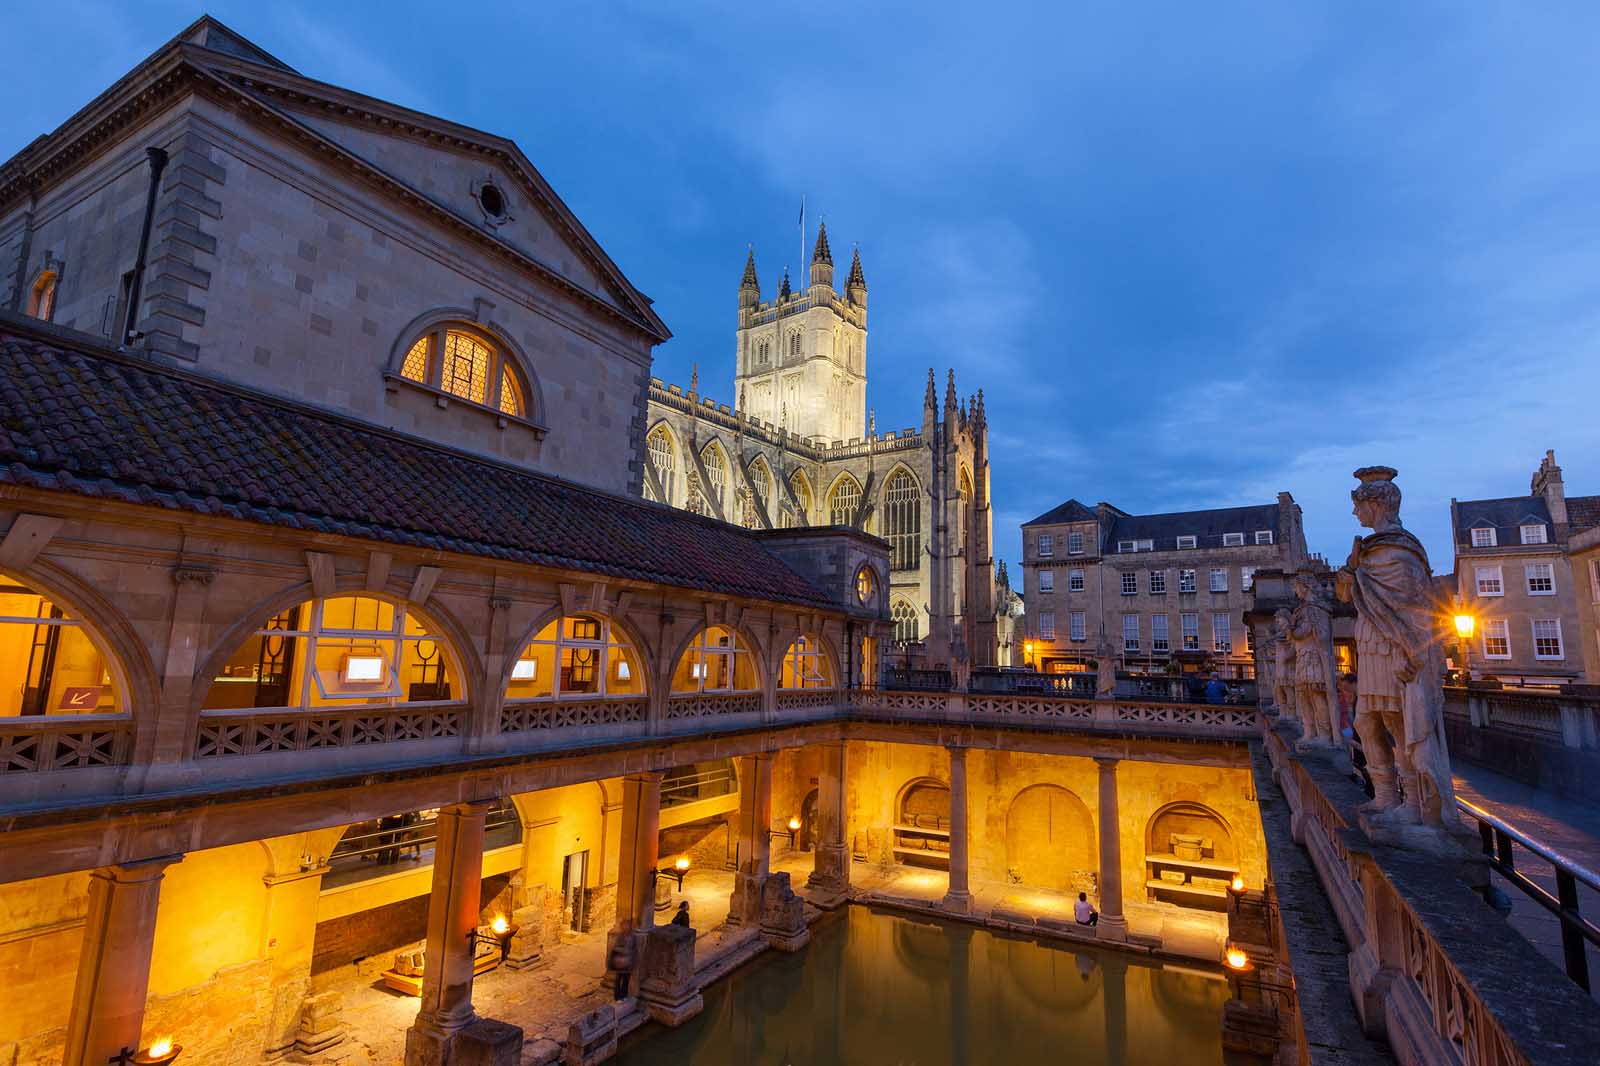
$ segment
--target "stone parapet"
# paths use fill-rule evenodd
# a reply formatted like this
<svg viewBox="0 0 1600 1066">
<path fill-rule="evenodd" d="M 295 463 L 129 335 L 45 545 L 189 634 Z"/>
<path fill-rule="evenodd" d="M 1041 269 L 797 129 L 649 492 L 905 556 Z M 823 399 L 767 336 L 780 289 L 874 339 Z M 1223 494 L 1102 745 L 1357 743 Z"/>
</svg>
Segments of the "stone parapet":
<svg viewBox="0 0 1600 1066">
<path fill-rule="evenodd" d="M 1366 798 L 1336 754 L 1325 750 L 1295 752 L 1298 729 L 1281 723 L 1266 730 L 1256 771 L 1274 881 L 1296 891 L 1280 897 L 1280 906 L 1294 908 L 1293 919 L 1283 921 L 1312 1062 L 1344 1063 L 1352 1038 L 1325 964 L 1335 923 L 1348 955 L 1348 994 L 1354 997 L 1359 1025 L 1369 1039 L 1385 1041 L 1395 1061 L 1405 1064 L 1528 1064 L 1567 1066 L 1592 1061 L 1592 1049 L 1600 1046 L 1600 1009 L 1485 902 L 1468 883 L 1479 879 L 1467 855 L 1455 861 L 1374 841 L 1362 830 L 1355 808 Z M 1328 910 L 1303 891 L 1312 870 Z M 1305 847 L 1304 855 L 1287 846 L 1286 834 Z M 1308 988 L 1323 1001 L 1310 1002 Z"/>
</svg>

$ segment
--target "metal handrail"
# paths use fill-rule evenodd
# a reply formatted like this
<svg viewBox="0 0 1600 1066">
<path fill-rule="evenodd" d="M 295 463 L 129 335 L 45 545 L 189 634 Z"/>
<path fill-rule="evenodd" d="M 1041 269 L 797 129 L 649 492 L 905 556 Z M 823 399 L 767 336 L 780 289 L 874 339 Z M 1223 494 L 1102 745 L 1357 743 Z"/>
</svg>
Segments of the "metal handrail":
<svg viewBox="0 0 1600 1066">
<path fill-rule="evenodd" d="M 1488 857 L 1489 866 L 1539 905 L 1557 917 L 1561 927 L 1564 962 L 1567 975 L 1586 992 L 1591 991 L 1585 941 L 1600 948 L 1600 928 L 1580 915 L 1577 886 L 1580 882 L 1600 892 L 1600 875 L 1545 844 L 1532 838 L 1490 812 L 1457 796 L 1457 806 L 1477 821 L 1484 854 Z M 1515 867 L 1514 842 L 1548 863 L 1554 868 L 1557 885 L 1556 896 L 1534 882 Z"/>
</svg>

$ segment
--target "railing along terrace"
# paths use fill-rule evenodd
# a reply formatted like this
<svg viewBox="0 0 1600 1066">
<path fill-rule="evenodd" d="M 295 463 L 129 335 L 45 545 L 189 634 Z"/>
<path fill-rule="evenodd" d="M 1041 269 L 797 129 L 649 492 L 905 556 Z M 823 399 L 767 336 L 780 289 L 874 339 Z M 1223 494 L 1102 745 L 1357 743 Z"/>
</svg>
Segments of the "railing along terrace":
<svg viewBox="0 0 1600 1066">
<path fill-rule="evenodd" d="M 1081 729 L 1122 733 L 1147 731 L 1153 734 L 1202 736 L 1225 738 L 1246 738 L 1259 734 L 1258 711 L 1254 706 L 1238 706 L 1071 698 L 1014 694 L 991 694 L 882 689 L 878 690 L 853 690 L 848 693 L 848 706 L 873 715 L 914 720 L 1001 721 L 1035 725 L 1061 724 Z"/>
<path fill-rule="evenodd" d="M 1257 771 L 1257 784 L 1265 808 L 1280 789 L 1298 840 L 1305 846 L 1349 948 L 1348 981 L 1367 1034 L 1387 1039 L 1400 1061 L 1479 1066 L 1576 1066 L 1593 1062 L 1593 1050 L 1600 1045 L 1600 1007 L 1572 983 L 1556 980 L 1550 962 L 1488 907 L 1462 876 L 1462 864 L 1425 852 L 1374 841 L 1361 828 L 1355 810 L 1366 799 L 1342 755 L 1326 749 L 1295 750 L 1301 734 L 1297 724 L 1271 722 L 1262 737 L 1272 772 Z M 1293 960 L 1298 979 L 1301 964 L 1314 970 L 1315 960 Z"/>
<path fill-rule="evenodd" d="M 1491 728 L 1576 749 L 1600 749 L 1600 701 L 1568 692 L 1538 692 L 1514 689 L 1487 689 L 1475 685 L 1469 688 L 1451 686 L 1446 688 L 1446 714 L 1477 728 Z"/>
<path fill-rule="evenodd" d="M 17 772 L 35 772 L 101 766 L 118 766 L 127 762 L 131 751 L 132 727 L 129 718 L 119 715 L 86 715 L 30 716 L 0 719 L 0 775 Z"/>
<path fill-rule="evenodd" d="M 1600 893 L 1600 875 L 1556 850 L 1525 834 L 1485 809 L 1458 797 L 1457 805 L 1478 827 L 1484 852 L 1492 868 L 1541 907 L 1555 916 L 1561 925 L 1564 965 L 1568 976 L 1586 992 L 1592 991 L 1585 942 L 1600 947 L 1600 928 L 1580 914 L 1578 885 L 1581 883 Z M 1516 866 L 1515 851 L 1517 845 L 1553 869 L 1557 890 L 1554 895 Z"/>
</svg>

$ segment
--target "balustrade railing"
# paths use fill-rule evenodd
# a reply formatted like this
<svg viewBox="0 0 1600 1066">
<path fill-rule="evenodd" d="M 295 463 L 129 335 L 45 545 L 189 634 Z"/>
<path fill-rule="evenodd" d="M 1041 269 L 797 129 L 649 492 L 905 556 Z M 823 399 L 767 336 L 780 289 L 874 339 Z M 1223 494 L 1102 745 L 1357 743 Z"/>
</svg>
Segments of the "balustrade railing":
<svg viewBox="0 0 1600 1066">
<path fill-rule="evenodd" d="M 131 748 L 131 721 L 122 715 L 62 715 L 58 716 L 26 716 L 0 719 L 0 774 L 23 773 L 101 766 L 115 766 L 127 763 Z"/>
<path fill-rule="evenodd" d="M 724 694 L 695 694 L 672 696 L 666 701 L 665 718 L 672 720 L 725 715 L 761 711 L 762 699 L 760 692 Z"/>
<path fill-rule="evenodd" d="M 621 699 L 566 700 L 508 703 L 500 711 L 500 733 L 505 734 L 526 733 L 554 729 L 640 723 L 646 721 L 648 704 L 646 697 L 630 697 Z"/>
<path fill-rule="evenodd" d="M 459 737 L 467 710 L 466 704 L 411 705 L 346 708 L 318 708 L 314 710 L 236 710 L 208 711 L 201 714 L 193 754 L 198 759 L 282 752 L 359 747 L 377 744 Z"/>
<path fill-rule="evenodd" d="M 1591 697 L 1562 692 L 1538 692 L 1522 690 L 1451 686 L 1446 689 L 1446 712 L 1450 717 L 1468 722 L 1473 728 L 1488 728 L 1519 736 L 1576 749 L 1600 749 L 1600 702 Z"/>
</svg>

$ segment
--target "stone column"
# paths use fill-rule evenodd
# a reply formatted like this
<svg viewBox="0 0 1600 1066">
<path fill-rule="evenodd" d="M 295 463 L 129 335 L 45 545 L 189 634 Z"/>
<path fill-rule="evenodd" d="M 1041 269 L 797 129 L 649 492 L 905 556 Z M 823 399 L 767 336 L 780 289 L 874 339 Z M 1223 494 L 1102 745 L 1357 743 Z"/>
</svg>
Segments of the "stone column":
<svg viewBox="0 0 1600 1066">
<path fill-rule="evenodd" d="M 968 832 L 966 747 L 950 747 L 950 837 L 948 890 L 942 905 L 947 909 L 964 914 L 970 908 L 970 894 L 968 888 Z"/>
<path fill-rule="evenodd" d="M 124 1049 L 139 1050 L 163 871 L 182 856 L 167 856 L 100 868 L 91 875 L 87 912 L 73 1000 L 69 1015 L 63 1060 L 64 1066 L 104 1066 Z"/>
<path fill-rule="evenodd" d="M 438 815 L 431 893 L 427 912 L 424 972 L 418 1016 L 406 1036 L 405 1066 L 441 1066 L 451 1061 L 457 1035 L 475 1021 L 472 999 L 474 945 L 471 936 L 478 926 L 482 875 L 484 823 L 492 800 L 442 806 Z"/>
<path fill-rule="evenodd" d="M 740 801 L 738 825 L 738 868 L 730 904 L 728 924 L 754 926 L 760 924 L 764 886 L 770 867 L 772 780 L 774 753 L 764 752 L 738 758 Z"/>
<path fill-rule="evenodd" d="M 1095 761 L 1099 769 L 1099 806 L 1100 916 L 1097 928 L 1099 936 L 1104 939 L 1122 941 L 1127 938 L 1127 925 L 1122 908 L 1122 875 L 1120 845 L 1120 818 L 1118 804 L 1117 774 L 1118 759 L 1096 757 Z"/>
<path fill-rule="evenodd" d="M 820 744 L 822 763 L 819 777 L 817 803 L 818 837 L 814 850 L 814 868 L 807 885 L 830 894 L 841 894 L 848 891 L 850 882 L 850 859 L 847 838 L 847 744 L 843 740 Z"/>
<path fill-rule="evenodd" d="M 654 873 L 659 863 L 659 815 L 662 772 L 643 772 L 626 775 L 623 779 L 623 797 L 620 823 L 619 870 L 617 884 L 616 916 L 612 931 L 614 940 L 619 936 L 649 929 L 654 923 Z"/>
</svg>

